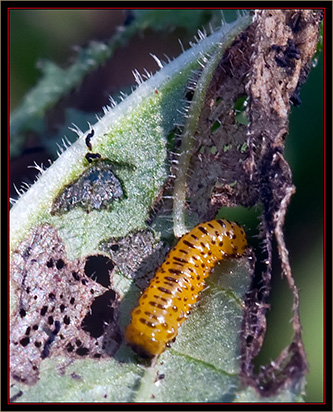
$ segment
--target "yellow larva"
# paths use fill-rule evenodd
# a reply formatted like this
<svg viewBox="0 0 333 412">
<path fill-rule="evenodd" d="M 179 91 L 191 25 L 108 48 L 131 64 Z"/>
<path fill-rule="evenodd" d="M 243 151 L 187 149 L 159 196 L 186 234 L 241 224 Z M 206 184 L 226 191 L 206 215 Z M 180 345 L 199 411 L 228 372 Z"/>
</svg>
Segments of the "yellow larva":
<svg viewBox="0 0 333 412">
<path fill-rule="evenodd" d="M 200 224 L 181 238 L 176 246 L 171 250 L 163 264 L 158 268 L 154 277 L 140 298 L 138 306 L 132 311 L 132 321 L 126 330 L 125 336 L 128 344 L 139 354 L 144 357 L 153 357 L 162 353 L 165 349 L 166 345 L 176 337 L 179 327 L 189 314 L 192 307 L 199 297 L 199 293 L 205 286 L 205 278 L 209 276 L 210 271 L 216 263 L 228 256 L 239 256 L 246 250 L 247 242 L 244 230 L 236 223 L 220 219 Z"/>
</svg>

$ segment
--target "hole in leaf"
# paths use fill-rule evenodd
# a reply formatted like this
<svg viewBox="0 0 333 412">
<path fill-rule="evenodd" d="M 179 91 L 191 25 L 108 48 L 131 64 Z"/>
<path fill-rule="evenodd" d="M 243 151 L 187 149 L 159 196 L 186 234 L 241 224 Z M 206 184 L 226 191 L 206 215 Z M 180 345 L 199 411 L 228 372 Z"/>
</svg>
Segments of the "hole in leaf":
<svg viewBox="0 0 333 412">
<path fill-rule="evenodd" d="M 105 287 L 110 287 L 110 274 L 109 272 L 113 270 L 114 266 L 110 259 L 102 255 L 98 255 L 96 256 L 89 256 L 86 261 L 85 268 L 85 274 L 89 277 Z"/>
<path fill-rule="evenodd" d="M 89 333 L 92 337 L 97 338 L 101 336 L 104 333 L 105 323 L 110 323 L 113 319 L 114 310 L 111 306 L 111 303 L 116 299 L 116 294 L 114 290 L 109 290 L 102 295 L 96 298 L 93 303 L 89 312 L 83 320 L 81 325 L 83 330 Z"/>
</svg>

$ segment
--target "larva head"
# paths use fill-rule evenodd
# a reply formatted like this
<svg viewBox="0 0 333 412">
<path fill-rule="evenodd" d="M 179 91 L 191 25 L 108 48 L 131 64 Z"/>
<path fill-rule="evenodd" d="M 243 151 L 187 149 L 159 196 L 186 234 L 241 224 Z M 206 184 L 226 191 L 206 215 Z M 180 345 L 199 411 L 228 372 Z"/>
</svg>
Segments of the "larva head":
<svg viewBox="0 0 333 412">
<path fill-rule="evenodd" d="M 143 333 L 134 326 L 132 322 L 127 328 L 125 333 L 125 337 L 127 342 L 129 346 L 131 346 L 133 350 L 143 358 L 151 358 L 162 353 L 165 349 L 165 342 L 160 340 L 159 341 L 155 339 L 150 336 Z"/>
</svg>

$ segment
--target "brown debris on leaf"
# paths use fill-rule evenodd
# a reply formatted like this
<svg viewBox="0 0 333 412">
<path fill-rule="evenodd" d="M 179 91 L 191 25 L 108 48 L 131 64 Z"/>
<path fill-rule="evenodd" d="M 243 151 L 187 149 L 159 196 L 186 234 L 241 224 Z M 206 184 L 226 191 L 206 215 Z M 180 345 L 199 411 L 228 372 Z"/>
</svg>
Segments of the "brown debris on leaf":
<svg viewBox="0 0 333 412">
<path fill-rule="evenodd" d="M 112 355 L 118 348 L 121 338 L 117 323 L 117 310 L 119 299 L 116 292 L 110 288 L 106 288 L 91 279 L 85 272 L 86 260 L 68 260 L 66 254 L 65 247 L 55 228 L 49 225 L 43 225 L 35 228 L 29 237 L 22 241 L 11 257 L 11 265 L 12 287 L 16 298 L 15 307 L 10 318 L 10 370 L 11 378 L 15 381 L 31 385 L 37 383 L 41 363 L 44 358 L 61 356 L 70 359 L 86 357 L 98 358 Z"/>
<path fill-rule="evenodd" d="M 196 140 L 197 149 L 196 154 L 192 157 L 189 168 L 191 172 L 187 184 L 188 191 L 187 196 L 189 200 L 188 204 L 190 211 L 198 215 L 200 221 L 208 220 L 214 217 L 221 206 L 234 206 L 238 205 L 253 206 L 256 200 L 248 175 L 245 171 L 243 165 L 248 157 L 247 146 L 247 125 L 237 120 L 237 115 L 242 111 L 237 108 L 237 102 L 243 100 L 246 108 L 246 88 L 250 67 L 251 48 L 254 41 L 254 28 L 252 24 L 240 35 L 226 51 L 214 74 L 210 85 L 207 91 L 204 107 L 201 114 Z"/>
<path fill-rule="evenodd" d="M 252 24 L 239 35 L 224 54 L 214 74 L 207 92 L 196 135 L 196 146 L 187 173 L 186 209 L 200 221 L 212 219 L 221 207 L 262 205 L 263 211 L 260 236 L 264 239 L 264 251 L 266 255 L 266 270 L 262 274 L 261 291 L 253 291 L 247 300 L 247 308 L 245 312 L 242 373 L 245 382 L 252 385 L 263 395 L 272 395 L 292 377 L 304 377 L 307 370 L 307 363 L 301 336 L 301 326 L 298 309 L 299 305 L 298 292 L 293 279 L 283 233 L 285 215 L 291 197 L 295 191 L 290 168 L 283 155 L 286 137 L 288 133 L 290 105 L 299 103 L 298 93 L 310 70 L 319 37 L 319 29 L 323 14 L 321 10 L 262 10 L 256 12 Z M 287 279 L 294 298 L 293 311 L 294 340 L 273 364 L 265 369 L 256 377 L 253 372 L 253 359 L 260 350 L 266 330 L 265 315 L 270 288 L 272 265 L 272 242 L 274 236 L 276 241 L 282 270 Z M 261 385 L 267 378 L 271 384 Z"/>
<path fill-rule="evenodd" d="M 110 256 L 115 266 L 115 270 L 120 271 L 126 278 L 133 278 L 140 289 L 145 289 L 154 275 L 157 267 L 161 265 L 164 260 L 166 255 L 170 248 L 162 242 L 155 239 L 153 231 L 149 230 L 143 230 L 129 233 L 127 236 L 120 238 L 114 238 L 108 239 L 100 244 L 101 249 Z"/>
<path fill-rule="evenodd" d="M 301 334 L 301 323 L 299 315 L 299 300 L 298 291 L 293 279 L 289 262 L 288 251 L 284 240 L 283 229 L 285 216 L 290 199 L 295 191 L 292 181 L 292 174 L 290 168 L 283 155 L 285 140 L 288 130 L 288 117 L 290 110 L 290 103 L 295 98 L 295 94 L 308 75 L 311 65 L 311 60 L 316 51 L 319 33 L 319 27 L 322 16 L 321 11 L 307 10 L 269 10 L 258 12 L 255 19 L 255 40 L 251 58 L 252 64 L 246 91 L 250 97 L 249 104 L 249 121 L 248 136 L 249 156 L 246 164 L 249 175 L 257 188 L 258 201 L 263 207 L 262 231 L 267 255 L 267 270 L 262 276 L 263 287 L 261 299 L 264 303 L 269 296 L 272 265 L 272 240 L 275 236 L 283 274 L 286 276 L 294 298 L 293 311 L 293 321 L 294 337 L 292 342 L 271 365 L 262 369 L 258 376 L 253 376 L 251 361 L 258 351 L 255 338 L 252 345 L 244 347 L 243 371 L 244 378 L 266 396 L 274 394 L 281 387 L 289 382 L 290 386 L 302 382 L 307 370 L 307 361 Z M 252 314 L 244 319 L 245 330 Z M 263 328 L 259 321 L 259 329 Z"/>
</svg>

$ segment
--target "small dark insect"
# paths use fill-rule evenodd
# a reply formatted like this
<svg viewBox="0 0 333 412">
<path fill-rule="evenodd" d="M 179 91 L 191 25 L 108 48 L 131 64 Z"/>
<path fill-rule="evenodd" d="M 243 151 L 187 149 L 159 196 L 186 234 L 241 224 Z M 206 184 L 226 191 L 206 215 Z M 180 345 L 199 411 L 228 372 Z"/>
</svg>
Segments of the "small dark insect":
<svg viewBox="0 0 333 412">
<path fill-rule="evenodd" d="M 86 146 L 87 146 L 90 151 L 92 150 L 91 139 L 94 135 L 94 129 L 91 129 L 91 130 L 87 135 L 85 139 Z"/>
<path fill-rule="evenodd" d="M 87 153 L 85 156 L 86 160 L 90 163 L 95 159 L 100 159 L 101 157 L 102 156 L 98 153 Z"/>
<path fill-rule="evenodd" d="M 200 224 L 180 239 L 178 243 L 170 252 L 165 261 L 157 270 L 148 287 L 139 299 L 139 304 L 132 312 L 132 321 L 126 330 L 125 336 L 128 343 L 138 354 L 144 357 L 153 357 L 161 354 L 177 335 L 179 327 L 188 316 L 192 307 L 198 301 L 199 293 L 205 288 L 205 278 L 209 276 L 211 270 L 217 262 L 229 256 L 242 256 L 247 246 L 245 231 L 236 223 L 218 219 Z"/>
</svg>

